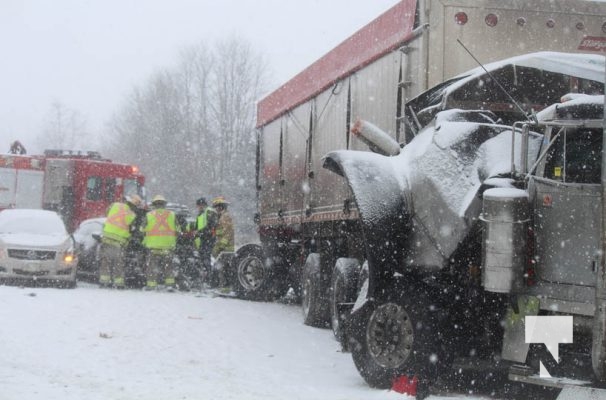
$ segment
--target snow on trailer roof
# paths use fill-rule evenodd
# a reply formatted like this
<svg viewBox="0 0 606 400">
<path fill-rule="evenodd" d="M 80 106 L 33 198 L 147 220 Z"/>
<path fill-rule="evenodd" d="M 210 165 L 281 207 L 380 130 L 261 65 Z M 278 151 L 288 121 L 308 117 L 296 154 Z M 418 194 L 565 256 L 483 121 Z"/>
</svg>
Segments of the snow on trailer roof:
<svg viewBox="0 0 606 400">
<path fill-rule="evenodd" d="M 535 52 L 509 58 L 499 61 L 490 63 L 481 67 L 477 67 L 459 75 L 452 79 L 462 78 L 446 88 L 445 92 L 451 92 L 459 88 L 469 82 L 481 76 L 486 74 L 485 69 L 490 72 L 495 71 L 509 65 L 539 69 L 544 71 L 563 74 L 604 83 L 605 81 L 605 57 L 601 55 L 574 53 L 552 52 Z"/>
<path fill-rule="evenodd" d="M 364 67 L 387 53 L 399 47 L 413 37 L 415 14 L 409 10 L 416 10 L 416 0 L 403 0 L 359 30 L 347 39 L 269 95 L 258 102 L 257 109 L 257 127 L 265 125 L 289 110 L 303 103 L 341 79 Z"/>
<path fill-rule="evenodd" d="M 595 54 L 571 53 L 545 51 L 539 52 L 529 53 L 505 59 L 487 64 L 483 68 L 479 66 L 465 73 L 459 75 L 459 77 L 466 76 L 477 76 L 485 73 L 484 68 L 489 71 L 493 71 L 501 68 L 507 65 L 512 65 L 539 69 L 550 72 L 565 74 L 595 81 L 604 82 L 605 78 L 605 60 L 604 56 Z"/>
</svg>

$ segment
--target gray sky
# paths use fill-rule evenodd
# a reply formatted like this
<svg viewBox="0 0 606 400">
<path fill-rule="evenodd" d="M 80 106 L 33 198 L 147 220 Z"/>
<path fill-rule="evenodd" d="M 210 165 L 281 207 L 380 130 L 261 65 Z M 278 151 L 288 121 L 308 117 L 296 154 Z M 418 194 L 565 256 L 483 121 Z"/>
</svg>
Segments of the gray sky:
<svg viewBox="0 0 606 400">
<path fill-rule="evenodd" d="M 142 83 L 157 69 L 172 66 L 181 48 L 203 40 L 211 45 L 214 40 L 235 35 L 247 39 L 257 51 L 266 54 L 277 83 L 283 83 L 363 26 L 398 2 L 391 0 L 0 0 L 0 150 L 6 152 L 11 140 L 21 140 L 31 153 L 35 148 L 33 141 L 39 132 L 54 100 L 82 113 L 90 131 L 98 133 L 134 85 Z"/>
</svg>

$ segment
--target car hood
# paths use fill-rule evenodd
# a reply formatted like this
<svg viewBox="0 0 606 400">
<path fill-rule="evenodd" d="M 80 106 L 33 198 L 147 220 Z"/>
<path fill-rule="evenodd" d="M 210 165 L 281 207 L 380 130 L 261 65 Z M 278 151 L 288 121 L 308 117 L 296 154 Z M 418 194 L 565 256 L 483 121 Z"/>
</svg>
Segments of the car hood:
<svg viewBox="0 0 606 400">
<path fill-rule="evenodd" d="M 45 248 L 43 247 L 53 248 L 60 247 L 67 244 L 70 236 L 60 235 L 44 235 L 20 233 L 4 233 L 0 235 L 0 242 L 7 246 L 14 246 L 34 248 Z"/>
</svg>

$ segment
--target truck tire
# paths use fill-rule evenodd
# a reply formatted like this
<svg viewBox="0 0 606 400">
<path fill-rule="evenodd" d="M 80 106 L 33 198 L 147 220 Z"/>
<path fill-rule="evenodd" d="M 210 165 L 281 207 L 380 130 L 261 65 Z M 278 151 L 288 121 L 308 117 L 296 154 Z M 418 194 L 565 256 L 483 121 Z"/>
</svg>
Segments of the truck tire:
<svg viewBox="0 0 606 400">
<path fill-rule="evenodd" d="M 285 269 L 277 265 L 271 265 L 267 262 L 268 258 L 264 255 L 263 249 L 258 245 L 248 245 L 239 249 L 234 258 L 235 275 L 234 284 L 234 290 L 239 298 L 258 301 L 263 301 L 274 300 L 285 295 L 289 287 Z"/>
<path fill-rule="evenodd" d="M 243 248 L 236 254 L 235 261 L 236 278 L 234 284 L 234 288 L 236 293 L 239 298 L 251 300 L 264 300 L 268 290 L 269 271 L 265 263 L 265 258 L 261 247 L 256 245 L 250 245 Z"/>
<path fill-rule="evenodd" d="M 402 289 L 391 288 L 383 301 L 367 302 L 357 311 L 350 330 L 350 346 L 354 363 L 361 375 L 371 387 L 390 388 L 395 378 L 402 375 L 417 376 L 421 385 L 427 385 L 428 381 L 434 380 L 441 369 L 449 364 L 446 356 L 445 345 L 441 339 L 441 329 L 444 313 L 440 306 L 436 304 L 436 298 L 419 288 L 416 285 L 408 285 Z"/>
<path fill-rule="evenodd" d="M 338 307 L 338 303 L 354 303 L 357 296 L 358 278 L 360 271 L 360 264 L 358 260 L 354 258 L 338 258 L 334 267 L 331 281 L 330 292 L 330 312 L 331 316 L 330 320 L 332 329 L 335 337 L 339 343 L 344 344 L 345 333 L 343 329 L 343 323 L 346 316 L 339 312 Z"/>
<path fill-rule="evenodd" d="M 327 327 L 329 317 L 327 303 L 322 290 L 320 257 L 319 253 L 310 253 L 307 258 L 303 268 L 302 279 L 302 310 L 304 318 L 304 324 L 317 327 Z"/>
</svg>

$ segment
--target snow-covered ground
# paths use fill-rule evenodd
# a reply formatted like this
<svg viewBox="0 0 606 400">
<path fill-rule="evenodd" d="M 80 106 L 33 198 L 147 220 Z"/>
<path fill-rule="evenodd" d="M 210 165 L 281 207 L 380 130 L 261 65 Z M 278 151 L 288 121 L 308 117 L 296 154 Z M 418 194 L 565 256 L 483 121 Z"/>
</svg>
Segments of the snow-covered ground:
<svg viewBox="0 0 606 400">
<path fill-rule="evenodd" d="M 0 400 L 58 399 L 73 400 L 163 400 L 180 399 L 339 400 L 406 399 L 410 397 L 392 391 L 369 388 L 355 369 L 350 354 L 342 353 L 330 330 L 303 326 L 299 306 L 274 303 L 258 303 L 218 297 L 209 294 L 146 292 L 133 290 L 119 291 L 100 289 L 95 285 L 79 283 L 75 290 L 0 286 Z"/>
</svg>

